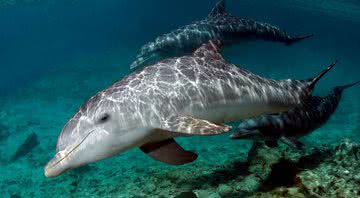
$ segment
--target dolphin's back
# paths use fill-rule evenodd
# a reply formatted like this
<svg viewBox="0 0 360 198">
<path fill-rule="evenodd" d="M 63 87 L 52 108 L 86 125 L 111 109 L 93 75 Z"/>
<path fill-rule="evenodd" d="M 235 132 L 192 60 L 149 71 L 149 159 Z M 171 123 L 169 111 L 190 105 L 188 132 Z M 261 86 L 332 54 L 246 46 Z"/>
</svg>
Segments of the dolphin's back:
<svg viewBox="0 0 360 198">
<path fill-rule="evenodd" d="M 135 60 L 130 67 L 133 69 L 138 66 L 150 64 L 162 59 L 167 58 L 185 55 L 191 53 L 203 44 L 210 40 L 219 40 L 223 43 L 228 44 L 233 44 L 242 39 L 252 38 L 280 42 L 289 45 L 310 37 L 313 35 L 308 35 L 297 37 L 292 37 L 282 30 L 275 26 L 268 24 L 240 18 L 227 13 L 225 7 L 224 1 L 222 1 L 216 5 L 207 18 L 204 19 L 179 28 L 175 30 L 157 37 L 155 40 L 144 45 L 141 49 Z"/>
<path fill-rule="evenodd" d="M 130 105 L 121 105 L 132 107 L 128 111 L 135 111 L 134 116 L 138 116 L 147 123 L 152 122 L 160 122 L 161 118 L 165 118 L 173 115 L 191 113 L 195 110 L 199 110 L 212 109 L 216 106 L 246 103 L 250 103 L 262 105 L 278 105 L 280 108 L 284 106 L 293 106 L 301 101 L 306 96 L 304 90 L 306 83 L 303 81 L 296 81 L 288 80 L 278 81 L 265 79 L 246 70 L 225 62 L 219 54 L 212 54 L 204 56 L 199 55 L 185 56 L 178 58 L 166 59 L 154 65 L 141 68 L 122 80 L 114 84 L 104 91 L 104 96 L 110 98 L 119 98 L 118 102 Z"/>
<path fill-rule="evenodd" d="M 265 23 L 254 21 L 256 20 L 245 19 L 233 16 L 229 14 L 224 15 L 213 18 L 207 19 L 207 21 L 214 29 L 218 33 L 219 37 L 224 42 L 233 42 L 240 39 L 254 38 L 259 39 L 272 41 L 283 42 L 289 42 L 292 38 L 284 31 L 273 25 Z"/>
<path fill-rule="evenodd" d="M 241 39 L 253 38 L 272 41 L 285 42 L 290 42 L 292 38 L 284 31 L 281 30 L 277 27 L 269 24 L 247 19 L 243 19 L 229 14 L 225 14 L 215 17 L 207 18 L 179 28 L 176 30 L 159 36 L 152 45 L 154 45 L 159 52 L 170 55 L 187 54 L 191 53 L 203 44 L 211 40 L 219 40 L 225 44 L 231 44 Z M 144 51 L 150 46 L 146 45 L 143 49 Z"/>
</svg>

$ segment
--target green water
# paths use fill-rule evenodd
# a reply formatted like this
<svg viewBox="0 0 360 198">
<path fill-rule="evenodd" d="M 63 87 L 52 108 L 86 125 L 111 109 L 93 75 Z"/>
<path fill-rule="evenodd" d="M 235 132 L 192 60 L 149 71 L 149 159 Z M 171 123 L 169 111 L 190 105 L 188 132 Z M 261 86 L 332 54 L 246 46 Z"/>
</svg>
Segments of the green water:
<svg viewBox="0 0 360 198">
<path fill-rule="evenodd" d="M 189 137 L 179 138 L 179 142 L 184 148 L 198 152 L 199 157 L 195 162 L 178 167 L 169 166 L 151 159 L 137 149 L 132 150 L 115 157 L 88 165 L 52 179 L 46 178 L 43 173 L 43 167 L 54 154 L 57 138 L 63 126 L 84 101 L 112 83 L 122 78 L 130 72 L 128 68 L 141 45 L 162 33 L 172 30 L 177 27 L 205 17 L 216 1 L 156 1 L 117 1 L 113 0 L 97 1 L 53 1 L 18 2 L 0 7 L 0 26 L 2 30 L 0 34 L 0 92 L 0 197 L 85 197 L 172 197 L 182 192 L 195 191 L 204 197 L 228 195 L 219 193 L 221 186 L 225 184 L 231 188 L 228 196 L 236 194 L 236 186 L 245 186 L 244 178 L 249 174 L 244 166 L 252 141 L 232 141 L 225 135 L 209 137 Z M 346 6 L 335 1 L 324 5 L 313 6 L 306 1 L 288 5 L 283 1 L 276 3 L 241 1 L 228 1 L 229 11 L 235 15 L 250 18 L 275 24 L 294 34 L 314 33 L 315 37 L 293 46 L 287 47 L 281 44 L 257 41 L 247 41 L 235 46 L 225 48 L 222 52 L 226 60 L 243 67 L 263 76 L 279 79 L 285 78 L 304 79 L 312 76 L 334 60 L 339 58 L 340 62 L 320 83 L 316 91 L 316 95 L 325 95 L 334 86 L 358 80 L 360 71 L 358 54 L 360 50 L 360 16 L 352 7 L 360 7 L 358 2 L 346 1 Z M 360 142 L 360 92 L 357 86 L 345 92 L 339 107 L 328 123 L 302 140 L 310 149 L 322 145 L 336 145 L 346 138 L 356 142 Z M 33 132 L 37 134 L 39 142 L 30 152 L 15 161 L 10 160 L 22 142 Z M 332 12 L 331 5 L 336 10 L 342 10 L 346 15 Z"/>
</svg>

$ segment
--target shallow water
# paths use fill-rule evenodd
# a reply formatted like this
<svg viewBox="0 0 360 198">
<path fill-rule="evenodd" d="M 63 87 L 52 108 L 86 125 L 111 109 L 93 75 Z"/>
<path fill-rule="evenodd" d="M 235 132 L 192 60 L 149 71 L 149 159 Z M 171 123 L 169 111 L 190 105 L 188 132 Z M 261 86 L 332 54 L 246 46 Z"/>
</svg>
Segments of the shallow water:
<svg viewBox="0 0 360 198">
<path fill-rule="evenodd" d="M 15 196 L 31 197 L 173 197 L 183 192 L 194 191 L 201 197 L 233 196 L 240 191 L 236 186 L 245 185 L 244 179 L 248 173 L 245 167 L 247 154 L 251 146 L 252 141 L 230 141 L 226 135 L 209 137 L 195 137 L 179 138 L 179 142 L 184 148 L 196 151 L 200 157 L 193 163 L 178 167 L 174 167 L 154 161 L 136 149 L 112 158 L 83 167 L 52 179 L 44 178 L 43 167 L 55 153 L 55 144 L 62 127 L 84 101 L 113 82 L 119 80 L 130 72 L 128 68 L 141 45 L 160 34 L 205 17 L 216 1 L 199 0 L 195 2 L 189 0 L 177 1 L 153 0 L 149 1 L 111 0 L 97 1 L 93 0 L 39 1 L 15 1 L 1 1 L 0 10 L 0 91 L 0 194 L 5 197 Z M 308 1 L 295 1 L 290 4 L 285 1 L 270 3 L 266 1 L 229 1 L 227 5 L 229 12 L 235 15 L 275 24 L 293 34 L 315 33 L 315 37 L 290 47 L 277 43 L 258 41 L 245 41 L 238 45 L 225 48 L 223 54 L 225 59 L 263 76 L 279 79 L 285 78 L 304 79 L 311 77 L 335 59 L 341 60 L 339 64 L 326 76 L 321 80 L 316 90 L 316 95 L 325 95 L 334 86 L 359 80 L 360 22 L 359 1 L 329 1 L 313 4 Z M 354 142 L 360 143 L 360 95 L 359 86 L 346 90 L 337 110 L 328 123 L 303 139 L 309 148 L 336 145 L 346 138 Z M 13 155 L 30 134 L 37 133 L 39 143 L 30 152 L 15 161 L 10 161 Z M 229 186 L 228 193 L 222 194 L 223 185 Z M 246 195 L 258 196 L 254 192 Z"/>
</svg>

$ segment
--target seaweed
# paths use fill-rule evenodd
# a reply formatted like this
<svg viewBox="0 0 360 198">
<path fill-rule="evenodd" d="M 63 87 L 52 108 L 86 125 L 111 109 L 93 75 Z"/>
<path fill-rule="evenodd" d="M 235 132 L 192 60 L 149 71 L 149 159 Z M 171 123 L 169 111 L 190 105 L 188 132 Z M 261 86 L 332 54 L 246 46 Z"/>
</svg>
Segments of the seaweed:
<svg viewBox="0 0 360 198">
<path fill-rule="evenodd" d="M 284 189 L 284 196 L 293 193 L 290 188 L 295 187 L 298 189 L 298 193 L 305 195 L 311 195 L 312 193 L 307 189 L 299 175 L 302 172 L 311 169 L 315 169 L 319 167 L 319 165 L 324 163 L 333 156 L 334 152 L 332 148 L 317 148 L 309 150 L 305 153 L 300 153 L 298 152 L 285 154 L 283 149 L 269 149 L 262 143 L 255 143 L 249 152 L 247 162 L 235 160 L 221 168 L 213 170 L 210 174 L 201 175 L 191 179 L 187 178 L 186 183 L 191 185 L 193 189 L 200 189 L 206 187 L 217 187 L 217 193 L 224 197 L 244 197 L 254 195 L 257 193 L 273 193 L 277 191 L 277 189 Z M 220 186 L 225 186 L 227 189 L 220 193 L 221 189 Z M 172 182 L 179 182 L 178 179 Z M 289 193 L 285 191 L 289 189 Z"/>
<path fill-rule="evenodd" d="M 318 166 L 332 156 L 332 153 L 330 149 L 321 150 L 317 149 L 314 149 L 311 154 L 305 155 L 303 156 L 296 162 L 288 159 L 282 158 L 275 164 L 271 165 L 271 171 L 268 177 L 262 184 L 260 188 L 261 191 L 266 192 L 270 191 L 278 187 L 288 187 L 286 188 L 297 186 L 301 186 L 302 181 L 297 175 L 304 170 L 313 169 L 317 168 Z"/>
</svg>

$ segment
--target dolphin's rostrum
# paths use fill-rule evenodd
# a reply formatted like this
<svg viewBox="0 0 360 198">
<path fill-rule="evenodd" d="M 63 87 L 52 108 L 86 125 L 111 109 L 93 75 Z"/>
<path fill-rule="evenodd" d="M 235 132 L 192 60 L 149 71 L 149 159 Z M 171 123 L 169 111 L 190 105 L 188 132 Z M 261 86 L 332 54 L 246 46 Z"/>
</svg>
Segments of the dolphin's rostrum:
<svg viewBox="0 0 360 198">
<path fill-rule="evenodd" d="M 57 143 L 57 155 L 45 166 L 45 176 L 54 177 L 70 169 L 119 154 L 132 148 L 138 147 L 152 158 L 169 164 L 178 165 L 188 163 L 196 159 L 197 155 L 180 147 L 172 138 L 180 136 L 203 135 L 214 135 L 228 132 L 231 127 L 221 124 L 225 122 L 252 117 L 267 113 L 272 113 L 288 110 L 309 98 L 316 82 L 329 68 L 314 78 L 307 80 L 272 80 L 263 78 L 248 71 L 226 62 L 218 52 L 219 41 L 206 43 L 191 55 L 164 60 L 154 65 L 145 67 L 136 71 L 90 98 L 68 122 L 62 130 Z"/>
<path fill-rule="evenodd" d="M 151 64 L 162 59 L 190 54 L 208 40 L 219 40 L 223 43 L 228 44 L 233 44 L 240 40 L 252 38 L 285 43 L 286 45 L 290 45 L 312 36 L 312 35 L 293 37 L 289 35 L 284 31 L 275 26 L 269 24 L 241 18 L 232 15 L 226 12 L 224 0 L 222 0 L 216 4 L 206 19 L 192 23 L 166 34 L 160 36 L 155 39 L 155 41 L 145 44 L 141 49 L 135 60 L 131 66 L 132 69 L 138 66 Z"/>
</svg>

